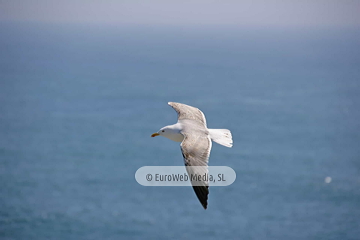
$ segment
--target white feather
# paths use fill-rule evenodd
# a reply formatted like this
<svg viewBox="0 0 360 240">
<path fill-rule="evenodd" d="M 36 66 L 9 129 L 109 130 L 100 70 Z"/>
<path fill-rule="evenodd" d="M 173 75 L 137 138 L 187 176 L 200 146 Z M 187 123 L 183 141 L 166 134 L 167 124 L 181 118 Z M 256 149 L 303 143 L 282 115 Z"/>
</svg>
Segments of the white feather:
<svg viewBox="0 0 360 240">
<path fill-rule="evenodd" d="M 230 130 L 226 129 L 208 129 L 210 137 L 213 141 L 219 144 L 230 148 L 233 146 L 233 142 L 232 137 Z"/>
</svg>

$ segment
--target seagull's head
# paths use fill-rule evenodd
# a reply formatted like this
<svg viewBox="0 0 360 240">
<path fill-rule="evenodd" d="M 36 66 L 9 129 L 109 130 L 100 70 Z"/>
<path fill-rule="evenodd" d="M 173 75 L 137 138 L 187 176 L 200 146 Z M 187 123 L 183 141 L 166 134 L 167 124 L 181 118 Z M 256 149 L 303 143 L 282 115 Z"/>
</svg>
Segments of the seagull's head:
<svg viewBox="0 0 360 240">
<path fill-rule="evenodd" d="M 165 136 L 168 135 L 171 131 L 171 129 L 167 126 L 162 128 L 157 132 L 152 134 L 151 137 L 161 136 Z"/>
<path fill-rule="evenodd" d="M 158 132 L 151 135 L 151 137 L 162 136 L 174 141 L 179 142 L 181 142 L 182 141 L 184 137 L 183 136 L 180 132 L 179 126 L 176 124 L 172 125 L 166 126 L 162 128 L 158 131 Z"/>
</svg>

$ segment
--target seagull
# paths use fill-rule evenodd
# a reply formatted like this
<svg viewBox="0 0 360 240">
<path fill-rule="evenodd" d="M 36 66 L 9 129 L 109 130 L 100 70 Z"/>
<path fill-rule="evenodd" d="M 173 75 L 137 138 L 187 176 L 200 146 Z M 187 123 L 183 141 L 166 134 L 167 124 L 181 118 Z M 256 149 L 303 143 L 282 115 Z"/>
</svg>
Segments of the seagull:
<svg viewBox="0 0 360 240">
<path fill-rule="evenodd" d="M 172 102 L 167 103 L 178 113 L 178 120 L 176 124 L 166 126 L 162 128 L 157 132 L 151 135 L 151 137 L 162 136 L 167 138 L 176 142 L 181 142 L 180 146 L 184 161 L 185 166 L 187 171 L 190 176 L 193 174 L 201 174 L 208 173 L 208 161 L 213 141 L 221 145 L 231 148 L 233 144 L 231 132 L 227 129 L 208 129 L 205 116 L 202 111 L 195 107 L 180 103 Z M 204 209 L 207 209 L 208 202 L 209 186 L 208 181 L 204 180 L 199 182 L 191 181 L 195 193 Z M 191 168 L 194 166 L 201 166 L 199 171 L 198 168 Z"/>
</svg>

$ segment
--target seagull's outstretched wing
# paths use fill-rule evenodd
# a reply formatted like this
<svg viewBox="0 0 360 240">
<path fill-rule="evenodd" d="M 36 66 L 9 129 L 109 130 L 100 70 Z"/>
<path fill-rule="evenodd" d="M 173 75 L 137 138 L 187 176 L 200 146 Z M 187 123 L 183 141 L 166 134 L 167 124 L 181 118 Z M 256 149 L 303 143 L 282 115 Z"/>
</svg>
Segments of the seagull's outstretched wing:
<svg viewBox="0 0 360 240">
<path fill-rule="evenodd" d="M 204 174 L 208 175 L 208 168 L 207 166 L 212 144 L 210 137 L 206 134 L 198 134 L 195 132 L 188 132 L 183 129 L 182 134 L 184 135 L 184 139 L 180 145 L 186 168 L 193 186 L 194 191 L 203 207 L 206 210 L 209 191 L 209 184 L 207 180 L 203 180 L 203 178 L 199 181 L 193 177 L 200 177 L 204 176 Z M 192 167 L 196 166 L 196 168 Z"/>
<path fill-rule="evenodd" d="M 178 114 L 178 120 L 189 119 L 194 120 L 201 123 L 206 127 L 206 119 L 202 111 L 197 108 L 185 104 L 173 102 L 168 102 L 168 103 Z"/>
</svg>

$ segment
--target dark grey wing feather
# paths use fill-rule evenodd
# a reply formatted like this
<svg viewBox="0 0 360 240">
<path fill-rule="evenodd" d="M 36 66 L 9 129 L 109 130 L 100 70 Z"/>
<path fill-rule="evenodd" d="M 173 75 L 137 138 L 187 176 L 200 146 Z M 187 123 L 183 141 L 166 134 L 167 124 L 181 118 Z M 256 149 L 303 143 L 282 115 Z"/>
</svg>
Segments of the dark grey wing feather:
<svg viewBox="0 0 360 240">
<path fill-rule="evenodd" d="M 207 209 L 208 202 L 209 187 L 207 186 L 193 186 L 194 191 L 199 200 L 202 205 L 204 209 Z"/>
</svg>

